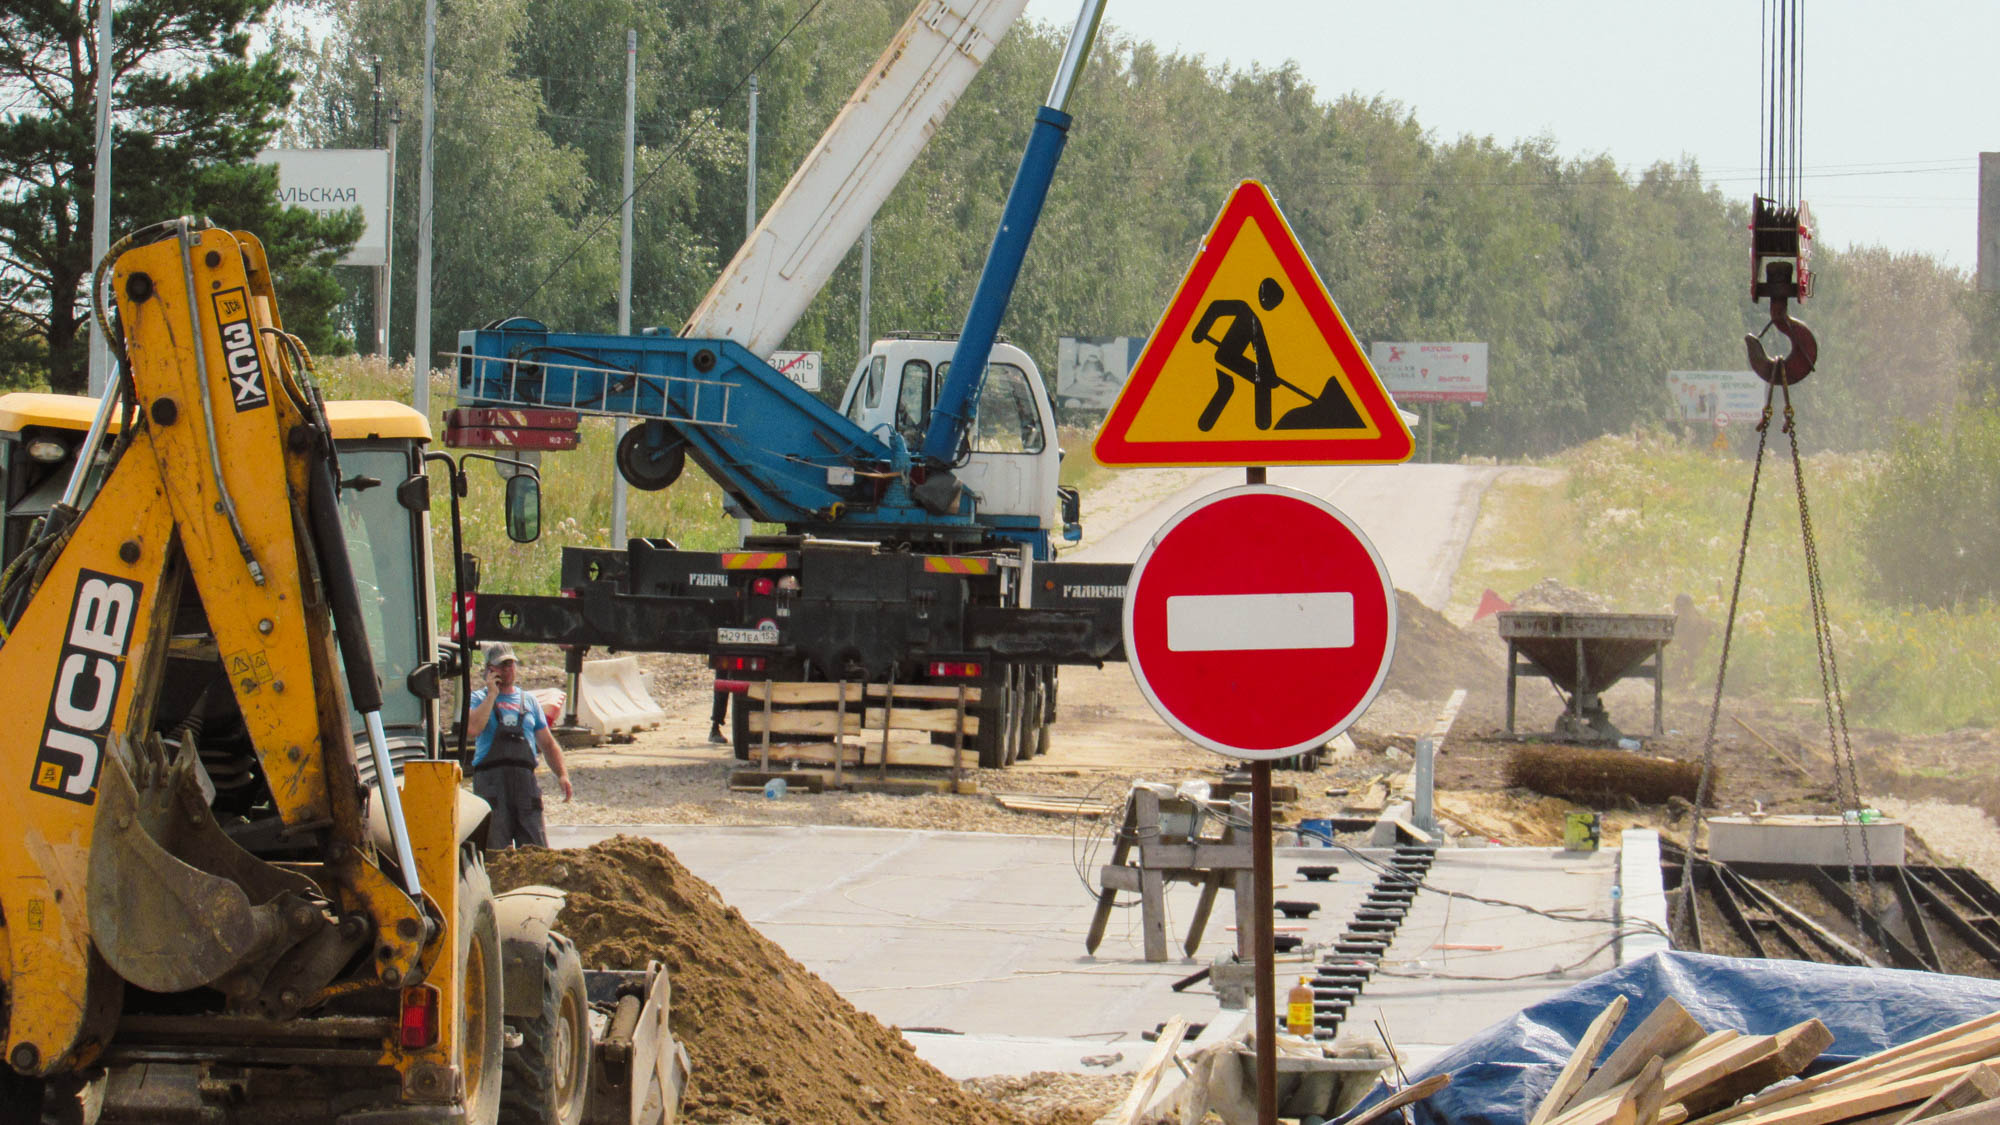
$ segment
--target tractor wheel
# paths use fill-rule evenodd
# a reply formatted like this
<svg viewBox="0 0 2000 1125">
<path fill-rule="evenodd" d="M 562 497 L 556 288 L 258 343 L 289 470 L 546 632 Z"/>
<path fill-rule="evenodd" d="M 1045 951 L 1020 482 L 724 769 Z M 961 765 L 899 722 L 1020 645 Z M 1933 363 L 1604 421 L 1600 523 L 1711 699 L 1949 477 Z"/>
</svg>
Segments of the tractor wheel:
<svg viewBox="0 0 2000 1125">
<path fill-rule="evenodd" d="M 502 1125 L 579 1125 L 585 1106 L 591 1057 L 587 993 L 580 958 L 573 944 L 560 934 L 550 933 L 546 945 L 540 1015 L 531 1018 L 517 1017 L 511 1022 L 521 1041 L 519 1046 L 508 1048 L 504 1056 L 501 1113 Z"/>
<path fill-rule="evenodd" d="M 461 1010 L 457 1027 L 462 1046 L 466 1124 L 471 1125 L 496 1125 L 500 1112 L 503 1044 L 503 992 L 500 947 L 493 891 L 479 850 L 470 846 L 461 851 L 458 910 Z"/>
</svg>

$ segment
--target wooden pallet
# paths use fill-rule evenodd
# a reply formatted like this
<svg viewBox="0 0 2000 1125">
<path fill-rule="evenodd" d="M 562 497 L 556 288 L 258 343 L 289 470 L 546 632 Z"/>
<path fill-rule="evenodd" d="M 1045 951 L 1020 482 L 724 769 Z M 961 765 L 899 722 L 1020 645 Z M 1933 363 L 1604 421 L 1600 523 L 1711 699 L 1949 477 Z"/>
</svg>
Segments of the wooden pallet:
<svg viewBox="0 0 2000 1125">
<path fill-rule="evenodd" d="M 980 718 L 969 710 L 982 699 L 980 689 L 967 686 L 755 681 L 748 684 L 743 702 L 745 726 L 753 739 L 750 758 L 761 767 L 768 763 L 834 766 L 837 784 L 845 784 L 846 769 L 887 766 L 970 770 L 978 768 L 978 756 L 971 743 L 980 731 Z M 964 740 L 957 755 L 949 741 L 940 742 L 937 736 Z"/>
</svg>

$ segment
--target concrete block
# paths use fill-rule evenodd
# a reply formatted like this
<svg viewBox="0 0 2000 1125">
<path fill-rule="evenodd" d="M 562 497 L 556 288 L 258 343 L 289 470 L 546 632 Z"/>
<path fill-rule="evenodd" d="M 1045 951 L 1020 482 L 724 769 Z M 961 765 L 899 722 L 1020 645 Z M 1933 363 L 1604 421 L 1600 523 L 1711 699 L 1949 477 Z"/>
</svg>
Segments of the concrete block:
<svg viewBox="0 0 2000 1125">
<path fill-rule="evenodd" d="M 1710 857 L 1719 862 L 1812 865 L 1845 865 L 1849 863 L 1900 866 L 1905 862 L 1905 827 L 1899 820 L 1881 820 L 1865 824 L 1849 824 L 1832 815 L 1778 815 L 1761 817 L 1733 816 L 1709 818 Z"/>
</svg>

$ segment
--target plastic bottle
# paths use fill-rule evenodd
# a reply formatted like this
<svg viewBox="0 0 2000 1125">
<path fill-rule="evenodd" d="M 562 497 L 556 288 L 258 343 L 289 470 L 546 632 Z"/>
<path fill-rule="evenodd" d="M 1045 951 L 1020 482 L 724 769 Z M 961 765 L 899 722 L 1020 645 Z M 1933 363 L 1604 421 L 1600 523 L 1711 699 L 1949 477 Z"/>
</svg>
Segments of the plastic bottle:
<svg viewBox="0 0 2000 1125">
<path fill-rule="evenodd" d="M 1289 990 L 1286 1013 L 1286 1031 L 1292 1035 L 1310 1038 L 1314 1027 L 1314 996 L 1307 977 L 1302 976 L 1294 987 Z"/>
</svg>

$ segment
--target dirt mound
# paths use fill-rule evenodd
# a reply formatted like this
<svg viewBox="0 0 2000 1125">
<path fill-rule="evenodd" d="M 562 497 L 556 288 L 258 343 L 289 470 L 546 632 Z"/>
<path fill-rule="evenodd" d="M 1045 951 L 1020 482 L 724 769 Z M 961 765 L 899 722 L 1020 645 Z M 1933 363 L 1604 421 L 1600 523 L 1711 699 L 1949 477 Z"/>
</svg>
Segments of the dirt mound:
<svg viewBox="0 0 2000 1125">
<path fill-rule="evenodd" d="M 692 1075 L 681 1120 L 708 1125 L 932 1125 L 975 1122 L 1020 1125 L 1021 1117 L 970 1093 L 922 1060 L 900 1035 L 859 1010 L 754 929 L 707 884 L 687 871 L 666 848 L 645 839 L 620 836 L 583 850 L 523 849 L 489 856 L 496 889 L 541 883 L 570 891 L 558 927 L 576 942 L 586 968 L 636 969 L 656 958 L 668 966 L 672 987 L 671 1029 L 690 1054 Z"/>
<path fill-rule="evenodd" d="M 1517 594 L 1513 600 L 1514 609 L 1526 611 L 1548 611 L 1572 613 L 1611 612 L 1610 600 L 1600 595 L 1569 587 L 1555 579 L 1545 577 Z"/>
<path fill-rule="evenodd" d="M 1504 648 L 1496 650 L 1491 641 L 1459 628 L 1406 591 L 1398 590 L 1396 649 L 1385 686 L 1420 699 L 1443 699 L 1455 688 L 1488 689 L 1504 675 Z"/>
</svg>

